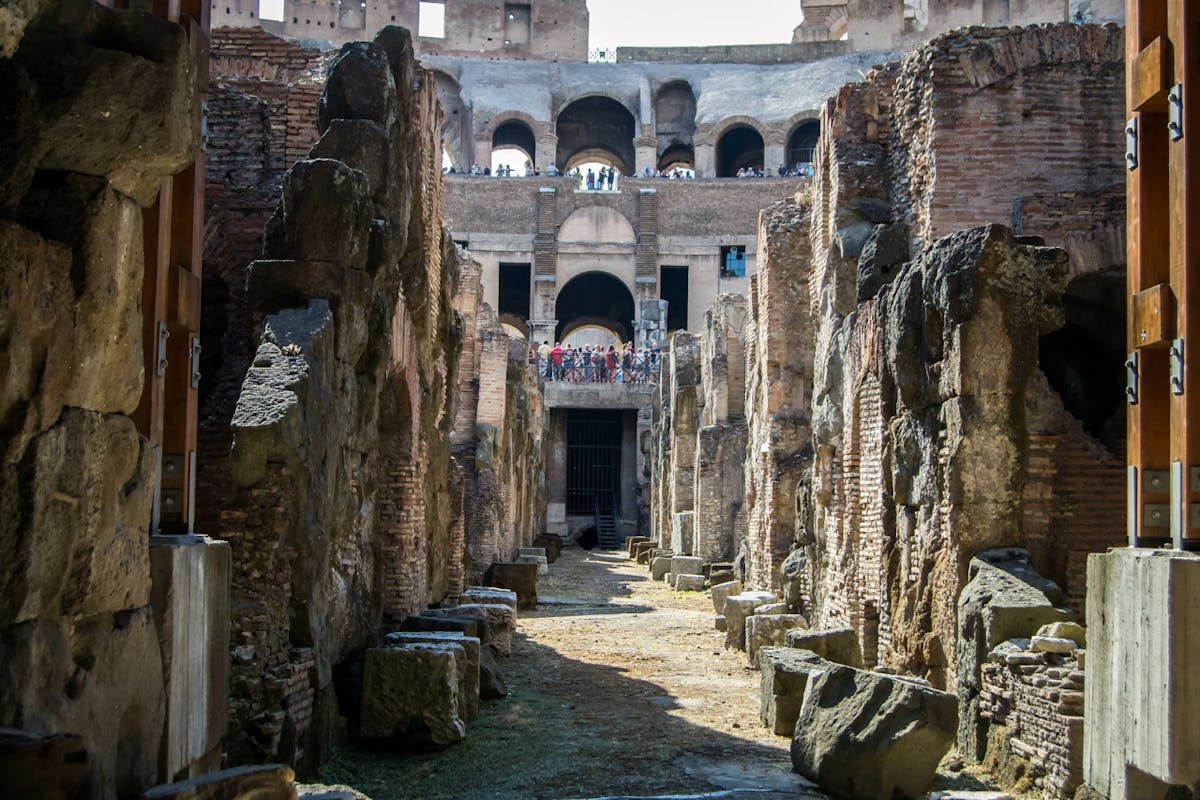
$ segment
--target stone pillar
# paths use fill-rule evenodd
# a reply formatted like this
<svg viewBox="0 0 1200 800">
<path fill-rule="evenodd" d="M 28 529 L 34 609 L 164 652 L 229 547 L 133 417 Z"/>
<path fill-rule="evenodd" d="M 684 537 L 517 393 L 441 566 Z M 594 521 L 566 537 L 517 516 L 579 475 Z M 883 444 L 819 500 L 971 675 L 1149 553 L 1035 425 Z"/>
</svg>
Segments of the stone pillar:
<svg viewBox="0 0 1200 800">
<path fill-rule="evenodd" d="M 638 534 L 638 513 L 637 491 L 639 471 L 637 467 L 638 461 L 637 436 L 638 416 L 637 410 L 626 410 L 622 416 L 620 503 L 620 526 L 618 533 L 621 538 Z"/>
<path fill-rule="evenodd" d="M 152 583 L 151 605 L 163 659 L 166 711 L 165 730 L 160 751 L 160 774 L 170 777 L 182 774 L 199 774 L 220 768 L 222 744 L 228 724 L 231 553 L 229 543 L 197 535 L 151 536 L 150 553 Z"/>
<path fill-rule="evenodd" d="M 529 339 L 531 346 L 536 347 L 541 345 L 543 341 L 548 342 L 553 346 L 555 342 L 555 335 L 557 324 L 557 320 L 551 319 L 548 320 L 542 319 L 529 320 L 530 339 Z"/>
<path fill-rule="evenodd" d="M 1195 786 L 1200 780 L 1200 683 L 1197 677 L 1200 660 L 1200 638 L 1191 615 L 1200 605 L 1200 555 L 1183 552 L 1129 548 L 1088 556 L 1086 703 L 1084 745 L 1084 781 L 1109 800 L 1161 800 L 1171 786 Z"/>
<path fill-rule="evenodd" d="M 478 165 L 481 170 L 491 166 L 492 143 L 490 139 L 476 139 L 475 143 L 473 164 Z M 466 168 L 468 171 L 472 165 L 467 163 Z"/>
<path fill-rule="evenodd" d="M 563 409 L 552 409 L 549 413 L 549 422 L 546 440 L 546 449 L 547 511 L 546 528 L 547 532 L 564 536 L 568 533 L 567 526 L 566 504 L 567 496 L 566 478 L 567 466 L 567 437 L 566 433 L 567 411 Z"/>
<path fill-rule="evenodd" d="M 553 134 L 545 134 L 543 137 L 539 138 L 536 144 L 535 164 L 544 175 L 550 165 L 556 163 L 558 137 Z"/>
<path fill-rule="evenodd" d="M 716 177 L 715 152 L 715 145 L 708 143 L 703 144 L 697 143 L 694 148 L 695 152 L 695 169 L 697 178 L 711 178 Z"/>
<path fill-rule="evenodd" d="M 786 144 L 782 142 L 766 141 L 764 147 L 764 170 L 773 175 L 777 174 L 777 170 L 780 165 L 787 165 Z"/>
<path fill-rule="evenodd" d="M 658 156 L 657 152 L 658 140 L 651 134 L 649 125 L 643 125 L 642 135 L 634 140 L 636 159 L 635 174 L 641 176 L 646 168 L 652 171 L 656 169 Z"/>
</svg>

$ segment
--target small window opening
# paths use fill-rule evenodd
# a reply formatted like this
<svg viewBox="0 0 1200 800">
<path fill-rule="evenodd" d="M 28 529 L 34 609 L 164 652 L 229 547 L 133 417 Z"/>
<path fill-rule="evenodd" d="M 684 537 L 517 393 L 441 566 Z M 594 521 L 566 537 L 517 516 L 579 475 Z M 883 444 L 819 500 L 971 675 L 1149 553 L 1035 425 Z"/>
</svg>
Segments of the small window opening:
<svg viewBox="0 0 1200 800">
<path fill-rule="evenodd" d="M 660 299 L 667 301 L 668 305 L 667 314 L 667 326 L 668 332 L 688 328 L 688 266 L 669 266 L 663 265 L 661 269 L 660 282 Z"/>
<path fill-rule="evenodd" d="M 418 36 L 422 38 L 445 38 L 445 3 L 439 2 L 427 2 L 423 1 L 419 3 Z"/>
<path fill-rule="evenodd" d="M 746 247 L 741 245 L 721 247 L 720 278 L 743 278 L 746 274 Z"/>
<path fill-rule="evenodd" d="M 505 3 L 505 45 L 525 45 L 531 42 L 531 8 L 529 4 Z"/>
</svg>

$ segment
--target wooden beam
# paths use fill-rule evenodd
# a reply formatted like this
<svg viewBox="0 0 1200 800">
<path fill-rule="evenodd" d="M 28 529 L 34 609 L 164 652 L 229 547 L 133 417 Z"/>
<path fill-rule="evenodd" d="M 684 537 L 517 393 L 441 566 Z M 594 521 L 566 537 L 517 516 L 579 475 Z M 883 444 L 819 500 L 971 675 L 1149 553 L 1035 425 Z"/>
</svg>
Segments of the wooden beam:
<svg viewBox="0 0 1200 800">
<path fill-rule="evenodd" d="M 1133 57 L 1131 95 L 1132 109 L 1142 111 L 1166 111 L 1166 94 L 1173 82 L 1171 49 L 1167 38 L 1159 35 Z"/>
</svg>

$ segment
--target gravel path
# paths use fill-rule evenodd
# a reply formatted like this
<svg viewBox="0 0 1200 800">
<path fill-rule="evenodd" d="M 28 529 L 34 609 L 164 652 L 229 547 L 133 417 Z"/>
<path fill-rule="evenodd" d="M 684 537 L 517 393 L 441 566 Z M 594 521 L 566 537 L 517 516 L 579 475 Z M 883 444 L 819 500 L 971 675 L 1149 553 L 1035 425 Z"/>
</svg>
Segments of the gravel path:
<svg viewBox="0 0 1200 800">
<path fill-rule="evenodd" d="M 816 800 L 826 797 L 790 771 L 787 739 L 772 736 L 758 721 L 758 673 L 750 669 L 743 654 L 722 649 L 723 636 L 713 629 L 713 608 L 706 593 L 677 593 L 649 579 L 646 569 L 627 560 L 623 551 L 587 551 L 568 549 L 539 583 L 540 608 L 521 614 L 513 655 L 501 663 L 511 696 L 485 704 L 480 718 L 469 725 L 466 742 L 439 752 L 404 754 L 349 748 L 341 750 L 321 774 L 323 780 L 352 785 L 377 800 L 479 800 L 497 798 L 519 800 L 696 794 L 736 789 L 764 789 L 746 797 Z"/>
</svg>

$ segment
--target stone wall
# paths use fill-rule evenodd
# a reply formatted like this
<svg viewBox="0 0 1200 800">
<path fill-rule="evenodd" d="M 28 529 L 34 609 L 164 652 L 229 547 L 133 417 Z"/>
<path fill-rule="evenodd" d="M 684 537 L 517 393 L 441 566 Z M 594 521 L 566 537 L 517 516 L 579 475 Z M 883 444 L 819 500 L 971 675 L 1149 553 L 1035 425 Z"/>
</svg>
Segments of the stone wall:
<svg viewBox="0 0 1200 800">
<path fill-rule="evenodd" d="M 971 29 L 944 36 L 836 92 L 822 110 L 815 179 L 796 200 L 770 206 L 761 215 L 757 274 L 751 283 L 745 332 L 746 500 L 749 518 L 738 566 L 749 585 L 778 591 L 785 558 L 791 591 L 817 628 L 851 626 L 859 636 L 866 662 L 923 676 L 939 687 L 955 686 L 956 604 L 972 554 L 989 547 L 1025 546 L 1036 569 L 1063 588 L 1069 604 L 1082 607 L 1085 555 L 1122 542 L 1123 407 L 1107 374 L 1120 375 L 1121 329 L 1124 246 L 1118 141 L 1123 78 L 1121 34 L 1115 27 L 1058 25 L 1023 29 Z M 696 434 L 680 427 L 678 390 L 664 381 L 661 415 L 671 426 L 658 432 L 654 472 L 663 497 L 680 482 L 678 453 Z M 732 388 L 703 385 L 702 397 L 720 409 Z M 719 474 L 701 430 L 702 469 Z M 713 352 L 724 332 L 710 330 L 700 348 Z M 709 372 L 704 379 L 733 384 L 738 378 Z M 666 531 L 669 521 L 660 502 L 655 524 Z M 1026 238 L 1016 239 L 1010 231 L 984 222 L 1009 223 Z M 1067 116 L 1071 131 L 1054 135 Z"/>
<path fill-rule="evenodd" d="M 0 64 L 6 125 L 0 135 L 0 247 L 7 260 L 0 274 L 0 658 L 0 727 L 20 729 L 22 735 L 4 737 L 5 764 L 22 763 L 5 788 L 25 796 L 133 797 L 182 768 L 203 770 L 219 762 L 224 715 L 207 715 L 208 690 L 223 693 L 224 657 L 213 664 L 208 645 L 222 640 L 229 552 L 196 536 L 151 537 L 162 447 L 164 409 L 150 399 L 156 378 L 156 340 L 145 341 L 143 313 L 154 314 L 156 292 L 179 299 L 158 282 L 159 217 L 170 213 L 169 179 L 189 167 L 199 149 L 200 64 L 185 29 L 147 14 L 118 11 L 80 0 L 47 0 L 1 13 Z M 172 436 L 186 426 L 186 411 L 172 406 Z M 36 744 L 25 750 L 58 755 L 39 759 L 20 755 L 24 735 Z M 192 277 L 184 267 L 177 268 L 171 279 Z M 196 558 L 179 556 L 185 544 Z"/>
<path fill-rule="evenodd" d="M 451 306 L 457 278 L 457 259 L 441 225 L 440 114 L 429 75 L 416 66 L 406 31 L 390 27 L 373 43 L 347 46 L 334 65 L 316 110 L 320 141 L 283 176 L 281 198 L 265 229 L 262 259 L 249 266 L 245 304 L 256 345 L 232 414 L 231 493 L 222 499 L 221 536 L 232 545 L 234 558 L 230 762 L 280 761 L 310 765 L 321 762 L 333 740 L 338 711 L 333 672 L 356 653 L 375 643 L 384 620 L 397 620 L 449 595 L 454 560 L 450 449 L 451 401 L 463 325 Z"/>
<path fill-rule="evenodd" d="M 465 322 L 465 346 L 460 357 L 455 421 L 451 439 L 455 461 L 461 470 L 462 538 L 458 545 L 465 549 L 464 579 L 478 586 L 491 563 L 513 561 L 520 546 L 528 546 L 539 533 L 544 532 L 546 503 L 543 464 L 543 436 L 547 421 L 537 374 L 529 367 L 525 339 L 510 336 L 498 322 L 494 312 L 482 299 L 481 266 L 464 251 L 459 251 L 462 271 L 454 306 Z"/>
</svg>

